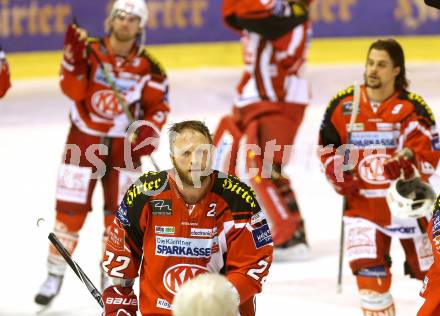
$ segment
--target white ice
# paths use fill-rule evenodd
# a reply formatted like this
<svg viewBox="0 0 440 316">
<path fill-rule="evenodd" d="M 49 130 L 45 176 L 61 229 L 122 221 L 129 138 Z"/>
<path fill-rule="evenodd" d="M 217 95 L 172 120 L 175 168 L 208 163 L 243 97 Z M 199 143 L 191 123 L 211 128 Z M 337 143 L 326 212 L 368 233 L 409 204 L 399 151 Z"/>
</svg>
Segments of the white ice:
<svg viewBox="0 0 440 316">
<path fill-rule="evenodd" d="M 0 250 L 0 316 L 34 315 L 38 309 L 33 302 L 33 298 L 46 275 L 47 230 L 52 228 L 54 217 L 54 202 L 56 175 L 69 125 L 68 118 L 68 100 L 61 93 L 56 80 L 16 81 L 6 98 L 0 101 L 0 193 L 1 199 Z M 326 105 L 333 95 L 356 80 L 362 80 L 363 65 L 341 66 L 313 66 L 308 69 L 308 75 L 313 85 L 314 97 L 297 138 L 294 156 L 287 169 L 297 193 L 298 200 L 306 222 L 312 257 L 308 262 L 274 263 L 263 291 L 257 298 L 257 315 L 331 315 L 346 316 L 361 315 L 355 282 L 345 262 L 342 294 L 336 294 L 336 283 L 341 206 L 342 201 L 333 191 L 321 173 L 314 153 L 319 125 Z M 172 109 L 168 122 L 175 122 L 184 119 L 204 119 L 213 131 L 221 116 L 229 111 L 233 98 L 234 85 L 239 81 L 240 69 L 201 69 L 188 71 L 170 71 L 170 101 Z M 90 213 L 81 234 L 79 245 L 74 258 L 95 284 L 99 285 L 99 263 L 102 229 L 102 192 L 99 185 L 94 197 L 94 211 Z M 61 292 L 45 315 L 100 315 L 100 309 L 87 290 L 72 272 L 68 270 Z M 399 316 L 415 315 L 422 301 L 418 295 L 422 284 L 403 275 L 403 253 L 398 243 L 394 241 L 392 250 L 393 262 L 393 278 L 392 293 L 395 299 Z M 408 71 L 412 90 L 423 96 L 439 118 L 440 110 L 440 79 L 437 64 L 411 64 Z M 170 167 L 165 135 L 160 150 L 153 155 L 162 168 Z M 46 219 L 45 227 L 37 229 L 36 222 L 41 217 Z M 146 160 L 145 169 L 151 169 Z"/>
</svg>

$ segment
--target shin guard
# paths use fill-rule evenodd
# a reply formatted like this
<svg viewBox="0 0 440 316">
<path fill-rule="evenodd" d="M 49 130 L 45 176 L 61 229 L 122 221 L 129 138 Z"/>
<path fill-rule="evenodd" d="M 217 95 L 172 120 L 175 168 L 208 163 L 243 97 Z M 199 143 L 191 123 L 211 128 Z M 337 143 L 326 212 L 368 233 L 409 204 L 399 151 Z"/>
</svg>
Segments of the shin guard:
<svg viewBox="0 0 440 316">
<path fill-rule="evenodd" d="M 361 270 L 356 273 L 356 277 L 359 290 L 361 304 L 361 308 L 365 316 L 394 316 L 396 315 L 394 303 L 393 299 L 389 291 L 391 284 L 391 275 L 389 269 L 380 265 L 379 267 L 366 268 Z"/>
<path fill-rule="evenodd" d="M 242 148 L 247 145 L 249 147 L 239 149 L 239 153 L 237 159 L 237 164 L 239 170 L 245 170 L 245 174 L 238 176 L 243 180 L 247 179 L 256 194 L 258 200 L 266 214 L 270 223 L 273 241 L 275 246 L 281 245 L 290 240 L 299 227 L 301 220 L 298 212 L 291 212 L 283 197 L 279 193 L 279 191 L 272 178 L 272 170 L 273 166 L 269 165 L 270 170 L 266 170 L 261 153 L 256 152 L 252 147 L 258 145 L 257 128 L 257 124 L 250 123 L 240 142 Z"/>
<path fill-rule="evenodd" d="M 79 232 L 84 222 L 86 217 L 86 213 L 75 214 L 73 215 L 68 215 L 62 212 L 57 212 L 55 226 L 53 231 L 62 244 L 68 250 L 70 254 L 73 254 L 78 242 Z M 51 243 L 49 247 L 49 252 L 47 262 L 48 273 L 60 276 L 64 275 L 67 265 L 64 259 Z"/>
</svg>

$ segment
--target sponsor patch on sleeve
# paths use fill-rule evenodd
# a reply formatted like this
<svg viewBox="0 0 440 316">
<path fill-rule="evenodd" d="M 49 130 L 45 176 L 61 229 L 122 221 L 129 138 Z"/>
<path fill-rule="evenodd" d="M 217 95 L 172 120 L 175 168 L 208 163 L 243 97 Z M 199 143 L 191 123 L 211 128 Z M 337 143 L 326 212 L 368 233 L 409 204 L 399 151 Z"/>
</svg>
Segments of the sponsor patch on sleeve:
<svg viewBox="0 0 440 316">
<path fill-rule="evenodd" d="M 440 149 L 440 139 L 438 134 L 435 134 L 432 139 L 432 146 L 434 150 L 439 151 Z"/>
<path fill-rule="evenodd" d="M 124 201 L 122 201 L 120 205 L 116 214 L 116 217 L 122 225 L 128 227 L 130 226 L 130 222 L 127 215 L 127 208 Z"/>
<path fill-rule="evenodd" d="M 107 246 L 112 249 L 118 251 L 123 251 L 125 246 L 125 230 L 120 225 L 117 221 L 116 226 L 112 226 L 110 232 L 109 230 L 108 237 Z"/>
<path fill-rule="evenodd" d="M 432 230 L 433 236 L 434 237 L 440 236 L 440 212 L 438 211 L 434 213 L 433 222 L 433 226 Z"/>
<path fill-rule="evenodd" d="M 270 230 L 268 225 L 267 224 L 260 227 L 253 230 L 252 229 L 252 234 L 255 245 L 257 249 L 258 249 L 268 244 L 272 243 L 272 239 Z"/>
</svg>

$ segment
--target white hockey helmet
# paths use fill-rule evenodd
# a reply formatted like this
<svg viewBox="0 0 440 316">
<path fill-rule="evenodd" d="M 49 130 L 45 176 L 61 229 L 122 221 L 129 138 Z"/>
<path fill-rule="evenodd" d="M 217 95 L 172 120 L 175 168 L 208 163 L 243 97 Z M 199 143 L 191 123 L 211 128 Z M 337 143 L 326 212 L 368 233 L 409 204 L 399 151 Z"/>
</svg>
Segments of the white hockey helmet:
<svg viewBox="0 0 440 316">
<path fill-rule="evenodd" d="M 396 180 L 392 181 L 388 190 L 386 199 L 391 212 L 395 216 L 401 218 L 417 218 L 425 216 L 431 213 L 436 199 L 436 195 L 434 191 L 428 183 L 422 181 L 417 173 L 416 176 L 408 180 L 401 177 Z"/>
<path fill-rule="evenodd" d="M 136 16 L 140 18 L 140 28 L 144 28 L 147 22 L 148 18 L 148 9 L 146 4 L 144 0 L 116 0 L 113 5 L 110 14 L 113 16 L 122 11 L 128 14 Z"/>
<path fill-rule="evenodd" d="M 212 273 L 202 273 L 184 283 L 175 296 L 173 300 L 172 309 L 173 316 L 185 316 L 189 315 L 194 316 L 233 316 L 238 315 L 239 303 L 239 294 L 233 285 L 223 275 Z"/>
</svg>

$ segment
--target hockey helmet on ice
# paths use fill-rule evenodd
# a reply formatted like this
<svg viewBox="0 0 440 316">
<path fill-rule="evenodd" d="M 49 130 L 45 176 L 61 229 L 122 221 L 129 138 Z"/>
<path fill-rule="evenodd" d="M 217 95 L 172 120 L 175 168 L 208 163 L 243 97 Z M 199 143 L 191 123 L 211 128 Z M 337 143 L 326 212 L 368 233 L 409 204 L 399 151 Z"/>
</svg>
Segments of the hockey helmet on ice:
<svg viewBox="0 0 440 316">
<path fill-rule="evenodd" d="M 391 182 L 390 186 L 388 189 L 386 199 L 391 212 L 395 216 L 401 218 L 417 218 L 425 216 L 431 213 L 433 205 L 436 199 L 436 194 L 429 184 L 421 180 L 418 171 L 413 178 L 405 180 L 402 176 Z"/>
<path fill-rule="evenodd" d="M 114 16 L 120 12 L 124 12 L 128 14 L 136 16 L 140 18 L 140 26 L 142 29 L 146 25 L 148 18 L 148 11 L 147 6 L 144 0 L 116 0 L 113 5 L 111 11 L 111 15 Z"/>
</svg>

